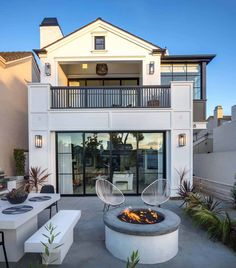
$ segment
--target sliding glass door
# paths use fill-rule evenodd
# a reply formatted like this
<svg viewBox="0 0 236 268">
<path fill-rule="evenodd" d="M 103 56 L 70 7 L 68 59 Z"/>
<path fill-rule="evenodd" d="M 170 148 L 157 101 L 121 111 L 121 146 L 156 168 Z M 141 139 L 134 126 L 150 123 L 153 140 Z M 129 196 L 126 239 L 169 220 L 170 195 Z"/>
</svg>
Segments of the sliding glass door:
<svg viewBox="0 0 236 268">
<path fill-rule="evenodd" d="M 141 132 L 137 131 L 125 132 L 120 131 L 118 132 L 65 132 L 57 133 L 57 183 L 60 194 L 67 194 L 71 195 L 76 194 L 82 195 L 87 194 L 95 194 L 95 184 L 97 179 L 102 178 L 110 181 L 126 194 L 140 194 L 145 187 L 158 178 L 165 178 L 165 132 Z"/>
<path fill-rule="evenodd" d="M 110 175 L 110 154 L 108 149 L 109 137 L 109 133 L 85 133 L 84 148 L 85 155 L 84 153 L 85 160 L 84 158 L 85 166 L 85 194 L 95 194 L 95 183 L 98 178 L 108 179 Z"/>
<path fill-rule="evenodd" d="M 138 146 L 138 164 L 139 184 L 138 192 L 141 193 L 145 187 L 157 179 L 165 178 L 164 169 L 164 133 L 142 133 L 139 139 Z"/>
</svg>

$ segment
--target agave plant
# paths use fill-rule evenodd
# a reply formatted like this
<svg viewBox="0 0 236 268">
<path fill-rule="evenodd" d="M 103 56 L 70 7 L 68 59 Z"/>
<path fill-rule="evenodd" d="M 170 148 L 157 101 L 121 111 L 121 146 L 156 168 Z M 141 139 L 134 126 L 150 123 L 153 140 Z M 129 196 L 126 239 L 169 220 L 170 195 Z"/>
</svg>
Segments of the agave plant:
<svg viewBox="0 0 236 268">
<path fill-rule="evenodd" d="M 38 193 L 39 187 L 39 186 L 43 186 L 45 182 L 50 175 L 51 174 L 47 173 L 47 169 L 41 170 L 41 168 L 39 167 L 31 167 L 29 173 L 29 178 L 28 183 L 27 183 L 25 188 L 30 192 L 34 187 L 37 194 Z"/>
<path fill-rule="evenodd" d="M 139 261 L 140 260 L 138 250 L 137 251 L 133 251 L 130 257 L 128 257 L 127 261 L 126 268 L 135 268 Z"/>
</svg>

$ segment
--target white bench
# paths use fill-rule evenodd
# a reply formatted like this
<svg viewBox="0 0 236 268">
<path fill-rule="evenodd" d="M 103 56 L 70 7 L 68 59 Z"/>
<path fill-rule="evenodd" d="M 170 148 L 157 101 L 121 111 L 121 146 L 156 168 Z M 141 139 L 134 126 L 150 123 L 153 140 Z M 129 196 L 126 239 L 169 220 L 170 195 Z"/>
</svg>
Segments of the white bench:
<svg viewBox="0 0 236 268">
<path fill-rule="evenodd" d="M 52 245 L 53 249 L 54 248 L 60 245 L 60 247 L 54 250 L 50 254 L 50 260 L 57 260 L 52 264 L 61 264 L 71 246 L 73 242 L 73 230 L 76 224 L 81 216 L 81 210 L 61 210 L 43 226 L 26 241 L 24 245 L 25 252 L 34 253 L 39 253 L 44 254 L 45 248 L 41 242 L 48 244 L 47 238 L 43 234 L 49 235 L 45 227 L 50 223 L 56 228 L 53 234 L 60 233 L 55 239 Z"/>
</svg>

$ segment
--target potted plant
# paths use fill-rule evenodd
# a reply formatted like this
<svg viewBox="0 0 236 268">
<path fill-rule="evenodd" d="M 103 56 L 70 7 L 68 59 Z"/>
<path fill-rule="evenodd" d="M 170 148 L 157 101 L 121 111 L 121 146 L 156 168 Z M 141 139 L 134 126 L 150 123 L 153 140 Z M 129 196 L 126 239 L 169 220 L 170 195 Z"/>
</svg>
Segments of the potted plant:
<svg viewBox="0 0 236 268">
<path fill-rule="evenodd" d="M 20 177 L 24 176 L 25 172 L 25 158 L 26 160 L 25 154 L 25 150 L 21 149 L 14 149 L 14 156 L 15 164 L 16 176 L 20 176 Z"/>
<path fill-rule="evenodd" d="M 26 188 L 28 192 L 32 191 L 32 189 L 35 189 L 35 192 L 38 193 L 39 187 L 39 186 L 43 186 L 45 182 L 50 175 L 51 174 L 47 173 L 47 169 L 41 170 L 41 168 L 39 167 L 31 167 L 29 173 L 29 178 L 25 188 Z"/>
<path fill-rule="evenodd" d="M 7 200 L 12 204 L 19 204 L 24 202 L 27 199 L 28 195 L 29 194 L 24 191 L 20 189 L 15 189 L 15 188 L 11 190 L 6 196 Z"/>
</svg>

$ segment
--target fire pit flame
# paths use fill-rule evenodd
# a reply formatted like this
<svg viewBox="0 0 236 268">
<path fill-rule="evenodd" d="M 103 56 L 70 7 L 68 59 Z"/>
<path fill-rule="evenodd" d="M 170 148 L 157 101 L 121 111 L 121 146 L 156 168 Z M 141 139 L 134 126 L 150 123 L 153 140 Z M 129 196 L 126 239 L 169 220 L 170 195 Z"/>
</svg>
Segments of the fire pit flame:
<svg viewBox="0 0 236 268">
<path fill-rule="evenodd" d="M 122 213 L 118 215 L 118 218 L 122 221 L 129 223 L 138 224 L 154 224 L 162 221 L 163 219 L 164 221 L 164 216 L 156 211 L 149 208 L 147 209 L 136 209 L 126 208 L 126 209 L 122 211 Z"/>
</svg>

